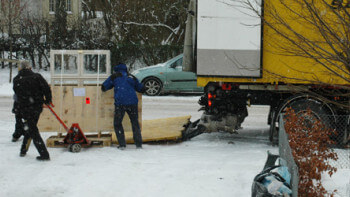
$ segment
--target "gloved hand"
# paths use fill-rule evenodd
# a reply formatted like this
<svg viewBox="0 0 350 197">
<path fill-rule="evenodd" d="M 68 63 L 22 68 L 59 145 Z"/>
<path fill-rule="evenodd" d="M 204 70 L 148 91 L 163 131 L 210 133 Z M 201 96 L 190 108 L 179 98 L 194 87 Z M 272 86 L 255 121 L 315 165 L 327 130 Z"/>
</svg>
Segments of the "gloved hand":
<svg viewBox="0 0 350 197">
<path fill-rule="evenodd" d="M 103 84 L 101 87 L 102 92 L 105 92 L 106 90 L 105 86 Z"/>
<path fill-rule="evenodd" d="M 45 105 L 49 105 L 53 103 L 52 102 L 51 100 L 45 100 L 44 103 Z"/>
<path fill-rule="evenodd" d="M 143 86 L 140 92 L 141 94 L 142 92 L 142 94 L 146 92 L 146 90 L 145 86 Z"/>
<path fill-rule="evenodd" d="M 12 113 L 15 114 L 17 114 L 18 110 L 14 107 L 12 109 Z"/>
<path fill-rule="evenodd" d="M 50 104 L 44 103 L 43 108 L 48 108 L 48 106 L 54 107 L 53 103 L 51 102 L 48 103 Z"/>
</svg>

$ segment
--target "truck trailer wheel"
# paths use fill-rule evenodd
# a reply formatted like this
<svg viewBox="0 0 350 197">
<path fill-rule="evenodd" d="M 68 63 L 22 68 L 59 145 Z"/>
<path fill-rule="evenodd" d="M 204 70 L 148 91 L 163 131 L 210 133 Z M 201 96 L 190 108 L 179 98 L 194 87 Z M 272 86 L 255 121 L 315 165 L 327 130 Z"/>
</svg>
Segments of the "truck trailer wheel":
<svg viewBox="0 0 350 197">
<path fill-rule="evenodd" d="M 298 100 L 300 101 L 293 102 L 290 107 L 293 109 L 298 116 L 303 116 L 307 119 L 305 120 L 312 120 L 312 118 L 316 118 L 316 119 L 321 121 L 325 126 L 330 127 L 331 127 L 331 115 L 329 111 L 327 111 L 327 110 L 322 103 L 312 100 Z M 306 113 L 308 109 L 311 110 L 311 116 L 314 116 L 312 117 L 305 117 Z"/>
<path fill-rule="evenodd" d="M 159 95 L 162 89 L 162 84 L 159 79 L 153 78 L 149 78 L 147 79 L 143 82 L 143 86 L 144 84 L 146 91 L 145 89 L 145 94 L 149 96 L 155 96 Z"/>
<path fill-rule="evenodd" d="M 280 114 L 281 114 L 285 113 L 287 108 L 291 107 L 295 112 L 297 115 L 302 116 L 306 116 L 306 113 L 309 108 L 311 111 L 311 117 L 310 118 L 306 117 L 306 120 L 311 120 L 314 118 L 321 121 L 324 124 L 329 127 L 332 127 L 332 123 L 334 123 L 335 122 L 333 114 L 329 107 L 329 106 L 324 105 L 321 101 L 316 100 L 305 97 L 306 98 L 300 98 L 296 100 L 294 100 L 287 104 L 283 105 L 274 117 L 272 121 L 272 123 L 270 127 L 270 141 L 274 144 L 278 144 L 278 138 L 279 122 Z M 312 122 L 309 123 L 312 124 Z"/>
</svg>

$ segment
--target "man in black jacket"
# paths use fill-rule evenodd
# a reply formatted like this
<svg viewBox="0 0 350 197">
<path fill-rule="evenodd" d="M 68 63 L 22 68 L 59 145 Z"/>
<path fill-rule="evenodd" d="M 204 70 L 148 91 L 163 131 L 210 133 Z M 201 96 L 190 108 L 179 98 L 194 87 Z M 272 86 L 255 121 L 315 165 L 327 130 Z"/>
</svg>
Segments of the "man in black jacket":
<svg viewBox="0 0 350 197">
<path fill-rule="evenodd" d="M 41 137 L 37 125 L 38 121 L 43 108 L 43 104 L 50 104 L 52 99 L 50 87 L 43 77 L 39 74 L 32 71 L 30 66 L 28 62 L 22 62 L 20 65 L 20 70 L 18 74 L 13 81 L 13 89 L 17 97 L 17 112 L 23 123 L 24 133 L 24 137 L 23 142 L 21 147 L 20 156 L 25 156 L 30 144 L 31 138 L 40 155 L 36 158 L 39 160 L 50 160 L 49 154 L 46 147 L 44 142 Z"/>
</svg>

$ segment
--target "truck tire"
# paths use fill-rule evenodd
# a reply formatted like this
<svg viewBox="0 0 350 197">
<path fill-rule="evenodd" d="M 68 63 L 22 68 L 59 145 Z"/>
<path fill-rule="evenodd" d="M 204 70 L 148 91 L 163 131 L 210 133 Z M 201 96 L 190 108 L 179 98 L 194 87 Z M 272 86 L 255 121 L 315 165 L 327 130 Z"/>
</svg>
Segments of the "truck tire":
<svg viewBox="0 0 350 197">
<path fill-rule="evenodd" d="M 295 102 L 291 103 L 290 107 L 294 110 L 297 115 L 301 115 L 307 112 L 308 109 L 310 109 L 312 114 L 311 115 L 318 120 L 322 121 L 325 126 L 331 127 L 331 115 L 329 111 L 322 105 L 322 103 L 312 100 L 306 100 L 302 99 L 304 100 L 299 100 Z"/>
<path fill-rule="evenodd" d="M 331 128 L 333 128 L 333 123 L 335 122 L 334 118 L 333 113 L 329 108 L 330 107 L 325 105 L 320 101 L 305 97 L 304 98 L 300 98 L 296 100 L 291 99 L 290 103 L 283 105 L 277 113 L 272 120 L 272 122 L 270 126 L 270 131 L 269 136 L 270 140 L 274 145 L 278 144 L 278 139 L 279 121 L 280 115 L 281 113 L 285 113 L 286 109 L 290 107 L 294 110 L 296 114 L 301 115 L 307 111 L 309 109 L 310 109 L 312 114 L 316 119 L 320 120 L 327 126 Z"/>
<path fill-rule="evenodd" d="M 155 78 L 151 77 L 153 78 L 147 78 L 147 79 L 143 81 L 143 84 L 145 88 L 145 94 L 149 96 L 155 96 L 159 95 L 162 89 L 162 84 L 159 79 Z"/>
</svg>

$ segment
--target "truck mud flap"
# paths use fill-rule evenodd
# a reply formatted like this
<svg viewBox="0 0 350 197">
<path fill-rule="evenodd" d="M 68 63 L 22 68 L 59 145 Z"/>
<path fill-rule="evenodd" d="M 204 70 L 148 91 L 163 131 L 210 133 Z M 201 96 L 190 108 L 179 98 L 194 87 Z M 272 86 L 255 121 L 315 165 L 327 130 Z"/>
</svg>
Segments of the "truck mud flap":
<svg viewBox="0 0 350 197">
<path fill-rule="evenodd" d="M 182 131 L 182 141 L 185 141 L 190 139 L 201 134 L 202 134 L 205 129 L 203 126 L 198 125 L 200 119 L 197 120 L 193 122 L 190 122 L 186 125 L 184 125 L 185 129 L 186 130 Z"/>
</svg>

